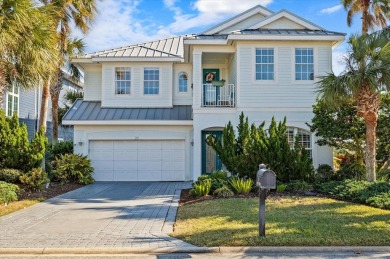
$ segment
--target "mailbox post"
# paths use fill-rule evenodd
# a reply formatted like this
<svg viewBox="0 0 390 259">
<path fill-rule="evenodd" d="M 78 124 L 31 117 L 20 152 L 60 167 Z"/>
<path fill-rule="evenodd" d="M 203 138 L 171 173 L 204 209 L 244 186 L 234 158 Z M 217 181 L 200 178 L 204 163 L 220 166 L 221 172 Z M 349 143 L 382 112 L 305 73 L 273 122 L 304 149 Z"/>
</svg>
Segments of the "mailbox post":
<svg viewBox="0 0 390 259">
<path fill-rule="evenodd" d="M 257 173 L 257 178 L 256 185 L 260 187 L 259 194 L 259 236 L 261 236 L 265 237 L 265 204 L 266 194 L 267 190 L 276 188 L 276 174 L 272 171 L 266 168 L 266 165 L 260 163 L 259 168 L 259 169 Z"/>
</svg>

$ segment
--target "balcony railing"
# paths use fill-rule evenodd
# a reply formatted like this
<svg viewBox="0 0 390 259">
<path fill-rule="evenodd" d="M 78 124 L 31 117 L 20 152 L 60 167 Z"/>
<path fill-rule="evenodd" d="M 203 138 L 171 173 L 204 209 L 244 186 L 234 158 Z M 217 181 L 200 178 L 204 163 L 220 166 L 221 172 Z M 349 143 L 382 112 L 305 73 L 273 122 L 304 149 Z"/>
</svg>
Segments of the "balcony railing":
<svg viewBox="0 0 390 259">
<path fill-rule="evenodd" d="M 223 86 L 215 86 L 212 84 L 203 84 L 202 91 L 202 107 L 235 107 L 236 93 L 234 84 L 226 84 Z"/>
</svg>

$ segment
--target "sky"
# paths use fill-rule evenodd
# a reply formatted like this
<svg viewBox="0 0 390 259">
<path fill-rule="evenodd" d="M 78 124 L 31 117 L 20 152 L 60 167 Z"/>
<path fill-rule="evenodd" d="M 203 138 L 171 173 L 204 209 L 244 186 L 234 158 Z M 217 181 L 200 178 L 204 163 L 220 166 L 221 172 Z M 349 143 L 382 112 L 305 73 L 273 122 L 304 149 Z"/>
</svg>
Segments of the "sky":
<svg viewBox="0 0 390 259">
<path fill-rule="evenodd" d="M 328 30 L 333 31 L 347 33 L 346 40 L 352 33 L 359 33 L 361 29 L 361 16 L 356 16 L 351 27 L 347 27 L 346 12 L 338 0 L 97 0 L 98 13 L 90 31 L 86 36 L 76 32 L 76 36 L 83 38 L 86 45 L 85 53 L 141 43 L 173 36 L 199 33 L 252 7 L 259 4 L 275 12 L 285 9 L 314 23 Z M 336 74 L 340 73 L 343 69 L 342 57 L 347 49 L 347 44 L 343 43 L 333 50 L 333 69 Z"/>
</svg>

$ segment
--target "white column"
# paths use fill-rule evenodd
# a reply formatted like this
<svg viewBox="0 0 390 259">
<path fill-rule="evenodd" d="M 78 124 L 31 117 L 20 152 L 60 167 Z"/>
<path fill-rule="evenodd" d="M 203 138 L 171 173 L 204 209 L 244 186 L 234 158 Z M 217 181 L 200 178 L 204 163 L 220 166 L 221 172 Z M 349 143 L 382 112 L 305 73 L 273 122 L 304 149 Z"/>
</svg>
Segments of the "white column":
<svg viewBox="0 0 390 259">
<path fill-rule="evenodd" d="M 202 76 L 202 52 L 200 51 L 194 51 L 193 54 L 193 109 L 196 109 L 201 107 L 201 101 L 202 81 L 203 83 Z"/>
<path fill-rule="evenodd" d="M 194 157 L 193 164 L 193 179 L 195 182 L 202 173 L 201 171 L 202 169 L 202 144 L 201 133 L 202 129 L 197 125 L 200 125 L 196 123 L 196 116 L 194 116 L 194 127 L 193 138 L 194 142 L 193 151 L 193 159 Z"/>
</svg>

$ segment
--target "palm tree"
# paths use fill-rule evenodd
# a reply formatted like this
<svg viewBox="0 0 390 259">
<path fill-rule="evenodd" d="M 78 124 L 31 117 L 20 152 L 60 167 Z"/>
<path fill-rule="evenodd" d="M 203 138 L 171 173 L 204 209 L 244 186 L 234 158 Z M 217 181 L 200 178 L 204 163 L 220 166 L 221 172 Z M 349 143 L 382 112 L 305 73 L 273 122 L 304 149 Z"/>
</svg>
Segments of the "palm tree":
<svg viewBox="0 0 390 259">
<path fill-rule="evenodd" d="M 380 104 L 380 91 L 390 91 L 390 51 L 389 32 L 385 30 L 368 35 L 353 36 L 349 39 L 350 51 L 345 59 L 346 63 L 346 69 L 341 75 L 336 76 L 333 72 L 325 76 L 321 77 L 318 83 L 318 91 L 323 100 L 329 104 L 335 106 L 343 100 L 351 98 L 357 101 L 357 115 L 364 119 L 366 128 L 366 139 L 365 156 L 367 180 L 372 182 L 376 180 L 375 163 L 376 165 L 376 131 L 378 115 L 378 111 Z"/>
<path fill-rule="evenodd" d="M 57 46 L 61 53 L 60 60 L 57 65 L 57 70 L 45 84 L 42 99 L 41 115 L 47 114 L 47 105 L 46 105 L 49 95 L 49 90 L 52 97 L 52 104 L 54 108 L 53 119 L 53 142 L 55 143 L 58 138 L 58 97 L 61 90 L 62 72 L 61 70 L 69 60 L 69 48 L 68 44 L 76 44 L 77 40 L 70 40 L 71 28 L 72 21 L 84 34 L 88 31 L 96 13 L 96 7 L 95 0 L 41 0 L 42 3 L 53 8 L 53 19 L 57 25 L 59 38 L 58 36 Z M 46 125 L 46 116 L 40 117 L 43 118 L 40 122 L 41 127 Z"/>
<path fill-rule="evenodd" d="M 26 88 L 36 87 L 40 84 L 42 80 L 46 80 L 48 76 L 53 70 L 53 65 L 46 60 L 54 59 L 58 52 L 55 43 L 58 39 L 54 29 L 54 25 L 47 14 L 49 10 L 43 7 L 37 7 L 32 0 L 5 0 L 0 2 L 0 107 L 2 103 L 4 91 L 13 84 Z"/>
<path fill-rule="evenodd" d="M 373 30 L 375 26 L 380 26 L 384 29 L 387 25 L 387 20 L 390 19 L 390 0 L 342 0 L 343 7 L 348 11 L 347 18 L 347 22 L 348 26 L 352 26 L 352 20 L 355 15 L 362 12 L 362 34 L 367 34 L 369 29 Z"/>
</svg>

